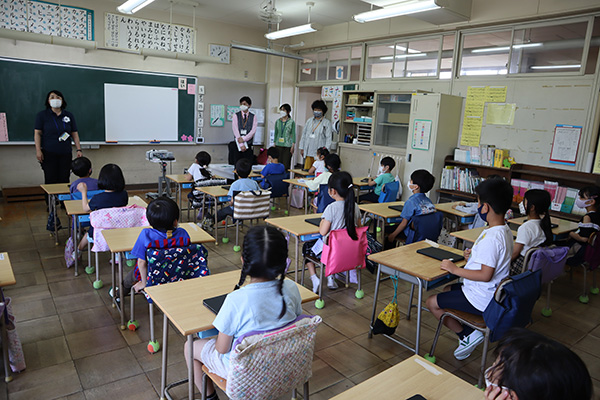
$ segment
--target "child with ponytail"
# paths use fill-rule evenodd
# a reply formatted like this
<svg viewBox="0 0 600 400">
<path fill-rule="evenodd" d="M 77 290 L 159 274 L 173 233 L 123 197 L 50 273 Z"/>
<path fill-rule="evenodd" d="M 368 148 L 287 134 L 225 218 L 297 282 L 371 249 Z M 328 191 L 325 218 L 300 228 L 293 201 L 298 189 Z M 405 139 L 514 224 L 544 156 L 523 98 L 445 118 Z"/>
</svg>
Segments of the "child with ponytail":
<svg viewBox="0 0 600 400">
<path fill-rule="evenodd" d="M 319 229 L 319 233 L 325 238 L 331 230 L 346 229 L 350 237 L 354 240 L 358 240 L 356 228 L 360 226 L 360 211 L 356 205 L 355 197 L 351 175 L 348 172 L 343 171 L 333 173 L 328 180 L 328 193 L 335 201 L 327 206 L 322 215 Z M 313 292 L 318 293 L 318 289 L 321 282 L 316 273 L 315 264 L 307 261 L 306 265 L 309 271 L 311 280 L 313 285 Z M 320 253 L 315 255 L 315 245 L 317 241 L 312 241 L 304 243 L 303 250 L 303 255 L 307 256 L 318 257 Z M 331 289 L 338 289 L 333 274 L 328 277 L 327 287 Z"/>
<path fill-rule="evenodd" d="M 242 267 L 240 280 L 234 291 L 227 296 L 213 323 L 219 333 L 216 339 L 196 339 L 193 348 L 195 382 L 201 391 L 202 365 L 206 365 L 209 370 L 224 378 L 228 377 L 230 350 L 235 339 L 251 331 L 263 331 L 280 328 L 293 321 L 302 313 L 300 293 L 295 283 L 284 278 L 287 266 L 288 244 L 282 233 L 270 226 L 257 226 L 250 229 L 244 238 L 242 254 Z M 207 388 L 207 400 L 219 399 L 210 379 Z M 187 345 L 183 352 L 188 360 Z M 251 282 L 243 286 L 248 276 Z"/>
<path fill-rule="evenodd" d="M 515 241 L 511 258 L 511 264 L 510 275 L 515 275 L 521 273 L 523 265 L 524 257 L 530 248 L 542 245 L 547 246 L 551 244 L 553 240 L 549 210 L 551 205 L 551 196 L 547 191 L 539 189 L 531 189 L 525 193 L 523 201 L 519 204 L 520 212 L 528 217 L 526 222 L 519 227 L 517 233 L 517 237 Z"/>
</svg>

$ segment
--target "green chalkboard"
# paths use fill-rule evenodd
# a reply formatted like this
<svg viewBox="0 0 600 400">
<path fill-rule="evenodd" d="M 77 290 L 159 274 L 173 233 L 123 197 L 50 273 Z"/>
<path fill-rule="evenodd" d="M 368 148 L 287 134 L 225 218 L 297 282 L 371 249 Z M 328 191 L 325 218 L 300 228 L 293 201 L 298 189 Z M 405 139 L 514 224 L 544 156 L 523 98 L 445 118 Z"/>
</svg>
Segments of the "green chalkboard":
<svg viewBox="0 0 600 400">
<path fill-rule="evenodd" d="M 65 64 L 56 64 L 4 58 L 0 58 L 0 113 L 6 113 L 9 142 L 33 142 L 34 123 L 36 114 L 45 108 L 45 96 L 51 90 L 60 90 L 69 104 L 67 109 L 73 113 L 76 119 L 81 142 L 105 142 L 104 83 L 178 88 L 178 76 Z M 195 135 L 195 96 L 188 94 L 186 90 L 178 90 L 178 139 L 183 135 Z M 196 77 L 181 75 L 187 78 L 189 83 L 196 83 Z"/>
</svg>

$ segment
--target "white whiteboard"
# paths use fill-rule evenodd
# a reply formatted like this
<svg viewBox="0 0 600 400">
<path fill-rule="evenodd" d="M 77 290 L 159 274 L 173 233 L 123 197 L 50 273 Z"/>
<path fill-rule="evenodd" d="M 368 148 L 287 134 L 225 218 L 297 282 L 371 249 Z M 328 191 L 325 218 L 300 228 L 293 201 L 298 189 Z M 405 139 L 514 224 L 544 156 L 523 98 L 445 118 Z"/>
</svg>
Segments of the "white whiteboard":
<svg viewBox="0 0 600 400">
<path fill-rule="evenodd" d="M 110 84 L 104 84 L 104 92 L 106 141 L 141 141 L 145 142 L 154 141 L 177 141 L 178 123 L 178 88 Z"/>
</svg>

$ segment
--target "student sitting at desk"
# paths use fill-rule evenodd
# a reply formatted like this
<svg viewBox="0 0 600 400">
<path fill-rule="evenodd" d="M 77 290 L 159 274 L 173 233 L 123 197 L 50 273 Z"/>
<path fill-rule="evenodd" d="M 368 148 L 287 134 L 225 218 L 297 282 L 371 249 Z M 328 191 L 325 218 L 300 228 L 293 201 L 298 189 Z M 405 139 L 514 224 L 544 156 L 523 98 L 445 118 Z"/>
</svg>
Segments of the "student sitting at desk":
<svg viewBox="0 0 600 400">
<path fill-rule="evenodd" d="M 473 229 L 482 227 L 486 226 L 486 222 L 481 219 L 477 212 L 478 204 L 477 202 L 470 202 L 468 203 L 462 202 L 452 207 L 453 208 L 466 213 L 471 214 L 475 214 L 474 218 L 472 223 L 468 225 L 468 229 Z M 508 209 L 505 215 L 505 220 L 509 221 L 507 220 L 514 218 L 514 215 L 512 209 Z M 504 179 L 501 175 L 493 174 L 484 179 Z"/>
<path fill-rule="evenodd" d="M 520 212 L 527 216 L 527 220 L 518 228 L 517 234 L 512 253 L 510 275 L 515 275 L 522 272 L 524 258 L 527 252 L 530 248 L 542 245 L 549 246 L 553 240 L 553 236 L 549 211 L 551 204 L 551 196 L 547 191 L 538 189 L 531 189 L 525 193 L 523 201 L 519 204 Z"/>
<path fill-rule="evenodd" d="M 80 177 L 70 185 L 70 193 L 72 194 L 78 191 L 77 187 L 81 182 L 85 182 L 87 187 L 87 191 L 93 191 L 98 190 L 98 180 L 94 178 L 91 178 L 92 170 L 92 165 L 90 160 L 86 157 L 82 156 L 74 159 L 71 164 L 71 169 L 74 175 Z"/>
<path fill-rule="evenodd" d="M 143 229 L 137 239 L 131 253 L 137 260 L 137 266 L 133 269 L 124 277 L 123 286 L 124 294 L 128 295 L 133 287 L 136 293 L 141 291 L 146 287 L 148 270 L 147 267 L 146 250 L 149 248 L 167 248 L 188 246 L 190 243 L 190 237 L 187 231 L 182 228 L 178 228 L 179 208 L 176 202 L 167 197 L 159 197 L 148 204 L 146 211 L 146 215 L 151 227 Z M 112 298 L 115 294 L 111 288 L 109 294 Z M 116 296 L 119 297 L 117 292 Z"/>
<path fill-rule="evenodd" d="M 217 186 L 226 184 L 226 179 L 218 179 L 214 178 L 209 168 L 208 167 L 211 162 L 211 157 L 209 153 L 205 151 L 202 151 L 196 154 L 194 163 L 189 167 L 185 178 L 190 181 L 194 181 L 194 187 L 205 186 Z M 194 207 L 201 207 L 204 199 L 204 193 L 194 189 L 188 194 L 188 198 L 192 203 Z"/>
<path fill-rule="evenodd" d="M 402 238 L 406 238 L 409 229 L 412 229 L 408 225 L 409 221 L 415 216 L 428 214 L 436 212 L 435 206 L 425 194 L 431 190 L 435 182 L 435 177 L 426 170 L 422 169 L 414 171 L 411 175 L 411 180 L 407 184 L 408 190 L 412 194 L 405 203 L 402 210 L 401 215 L 402 220 L 391 234 L 389 234 L 384 245 L 385 248 L 391 248 L 399 235 L 403 234 Z"/>
<path fill-rule="evenodd" d="M 125 189 L 125 181 L 121 168 L 115 164 L 105 164 L 100 171 L 98 182 L 98 189 L 103 190 L 105 192 L 97 194 L 88 202 L 87 192 L 88 190 L 86 182 L 80 182 L 77 188 L 82 196 L 82 204 L 83 212 L 88 212 L 106 208 L 123 207 L 127 206 L 128 202 L 128 195 Z M 87 235 L 83 235 L 78 247 L 79 252 L 84 250 L 88 244 Z M 88 233 L 93 237 L 93 227 L 90 227 Z"/>
<path fill-rule="evenodd" d="M 381 159 L 380 166 L 378 172 L 378 176 L 373 180 L 369 175 L 368 182 L 369 187 L 375 186 L 375 189 L 366 194 L 359 196 L 359 202 L 367 201 L 373 203 L 378 203 L 379 199 L 382 189 L 385 184 L 393 182 L 395 178 L 391 173 L 391 172 L 395 166 L 395 162 L 393 158 L 388 156 Z"/>
<path fill-rule="evenodd" d="M 217 222 L 221 221 L 228 216 L 233 216 L 234 199 L 233 196 L 238 192 L 247 191 L 260 190 L 258 183 L 254 180 L 248 178 L 249 174 L 251 173 L 252 167 L 251 161 L 245 157 L 236 162 L 236 168 L 234 172 L 238 175 L 239 179 L 233 182 L 228 192 L 228 195 L 231 199 L 230 205 L 221 209 L 217 213 Z"/>
<path fill-rule="evenodd" d="M 481 316 L 492 298 L 499 283 L 509 275 L 510 261 L 513 248 L 513 239 L 511 230 L 504 221 L 504 214 L 512 203 L 513 190 L 510 184 L 504 180 L 492 179 L 481 182 L 476 188 L 479 203 L 478 212 L 482 219 L 488 222 L 489 228 L 484 230 L 475 242 L 473 248 L 465 250 L 465 256 L 468 260 L 464 268 L 459 268 L 450 260 L 443 260 L 440 268 L 452 274 L 464 278 L 464 282 L 447 286 L 443 292 L 429 297 L 426 302 L 427 306 L 433 315 L 439 320 L 445 309 L 453 309 Z M 483 333 L 464 325 L 452 318 L 444 318 L 444 324 L 459 336 L 459 344 L 454 353 L 456 359 L 463 360 L 470 356 L 473 351 L 484 339 Z"/>
<path fill-rule="evenodd" d="M 581 189 L 580 190 L 575 204 L 580 208 L 585 208 L 587 212 L 582 218 L 579 223 L 579 229 L 574 232 L 570 232 L 571 244 L 571 248 L 568 255 L 570 258 L 566 261 L 570 265 L 577 265 L 582 264 L 587 242 L 592 233 L 600 231 L 600 214 L 599 210 L 600 192 L 600 187 L 596 186 L 589 186 Z"/>
<path fill-rule="evenodd" d="M 242 267 L 240 279 L 233 292 L 228 294 L 213 323 L 214 327 L 219 331 L 217 339 L 196 339 L 193 344 L 193 354 L 190 355 L 185 344 L 184 354 L 187 360 L 192 356 L 194 360 L 194 376 L 198 389 L 201 390 L 202 374 L 202 364 L 206 365 L 210 372 L 227 379 L 230 366 L 230 354 L 234 341 L 244 334 L 255 331 L 265 331 L 280 328 L 290 323 L 302 314 L 300 293 L 295 283 L 284 276 L 287 266 L 288 244 L 283 234 L 274 227 L 266 226 L 257 226 L 250 229 L 244 239 L 242 253 Z M 206 400 L 219 400 L 211 380 L 207 381 Z M 243 286 L 248 276 L 251 282 Z M 274 373 L 272 370 L 264 373 Z"/>
<path fill-rule="evenodd" d="M 317 158 L 312 165 L 308 172 L 309 175 L 315 175 L 317 178 L 321 174 L 327 170 L 325 166 L 324 160 L 326 156 L 330 154 L 328 149 L 326 147 L 322 147 L 317 149 Z"/>
<path fill-rule="evenodd" d="M 320 185 L 327 184 L 329 179 L 332 174 L 339 171 L 341 166 L 341 160 L 337 154 L 329 154 L 324 159 L 326 171 L 321 174 L 315 178 L 311 180 L 305 180 L 306 185 L 311 192 L 315 192 L 319 190 Z"/>
<path fill-rule="evenodd" d="M 266 189 L 269 187 L 269 184 L 265 178 L 269 175 L 278 175 L 285 174 L 286 170 L 284 165 L 279 162 L 279 149 L 273 146 L 267 150 L 267 165 L 262 169 L 261 174 L 263 179 L 260 186 Z"/>
</svg>

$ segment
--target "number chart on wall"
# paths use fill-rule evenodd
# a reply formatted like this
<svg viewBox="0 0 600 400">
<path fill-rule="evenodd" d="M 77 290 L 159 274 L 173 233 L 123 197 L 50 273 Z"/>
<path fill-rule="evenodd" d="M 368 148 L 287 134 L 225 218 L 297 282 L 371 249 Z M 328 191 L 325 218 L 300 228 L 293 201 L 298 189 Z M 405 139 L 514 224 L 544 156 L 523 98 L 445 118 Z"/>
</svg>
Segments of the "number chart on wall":
<svg viewBox="0 0 600 400">
<path fill-rule="evenodd" d="M 88 9 L 57 4 L 33 0 L 0 0 L 0 28 L 22 31 L 82 40 L 94 40 L 94 12 Z"/>
<path fill-rule="evenodd" d="M 109 47 L 133 50 L 138 50 L 144 48 L 148 49 L 169 51 L 192 54 L 195 52 L 195 29 L 189 26 L 178 25 L 109 13 L 106 13 L 105 24 L 105 45 Z"/>
</svg>

